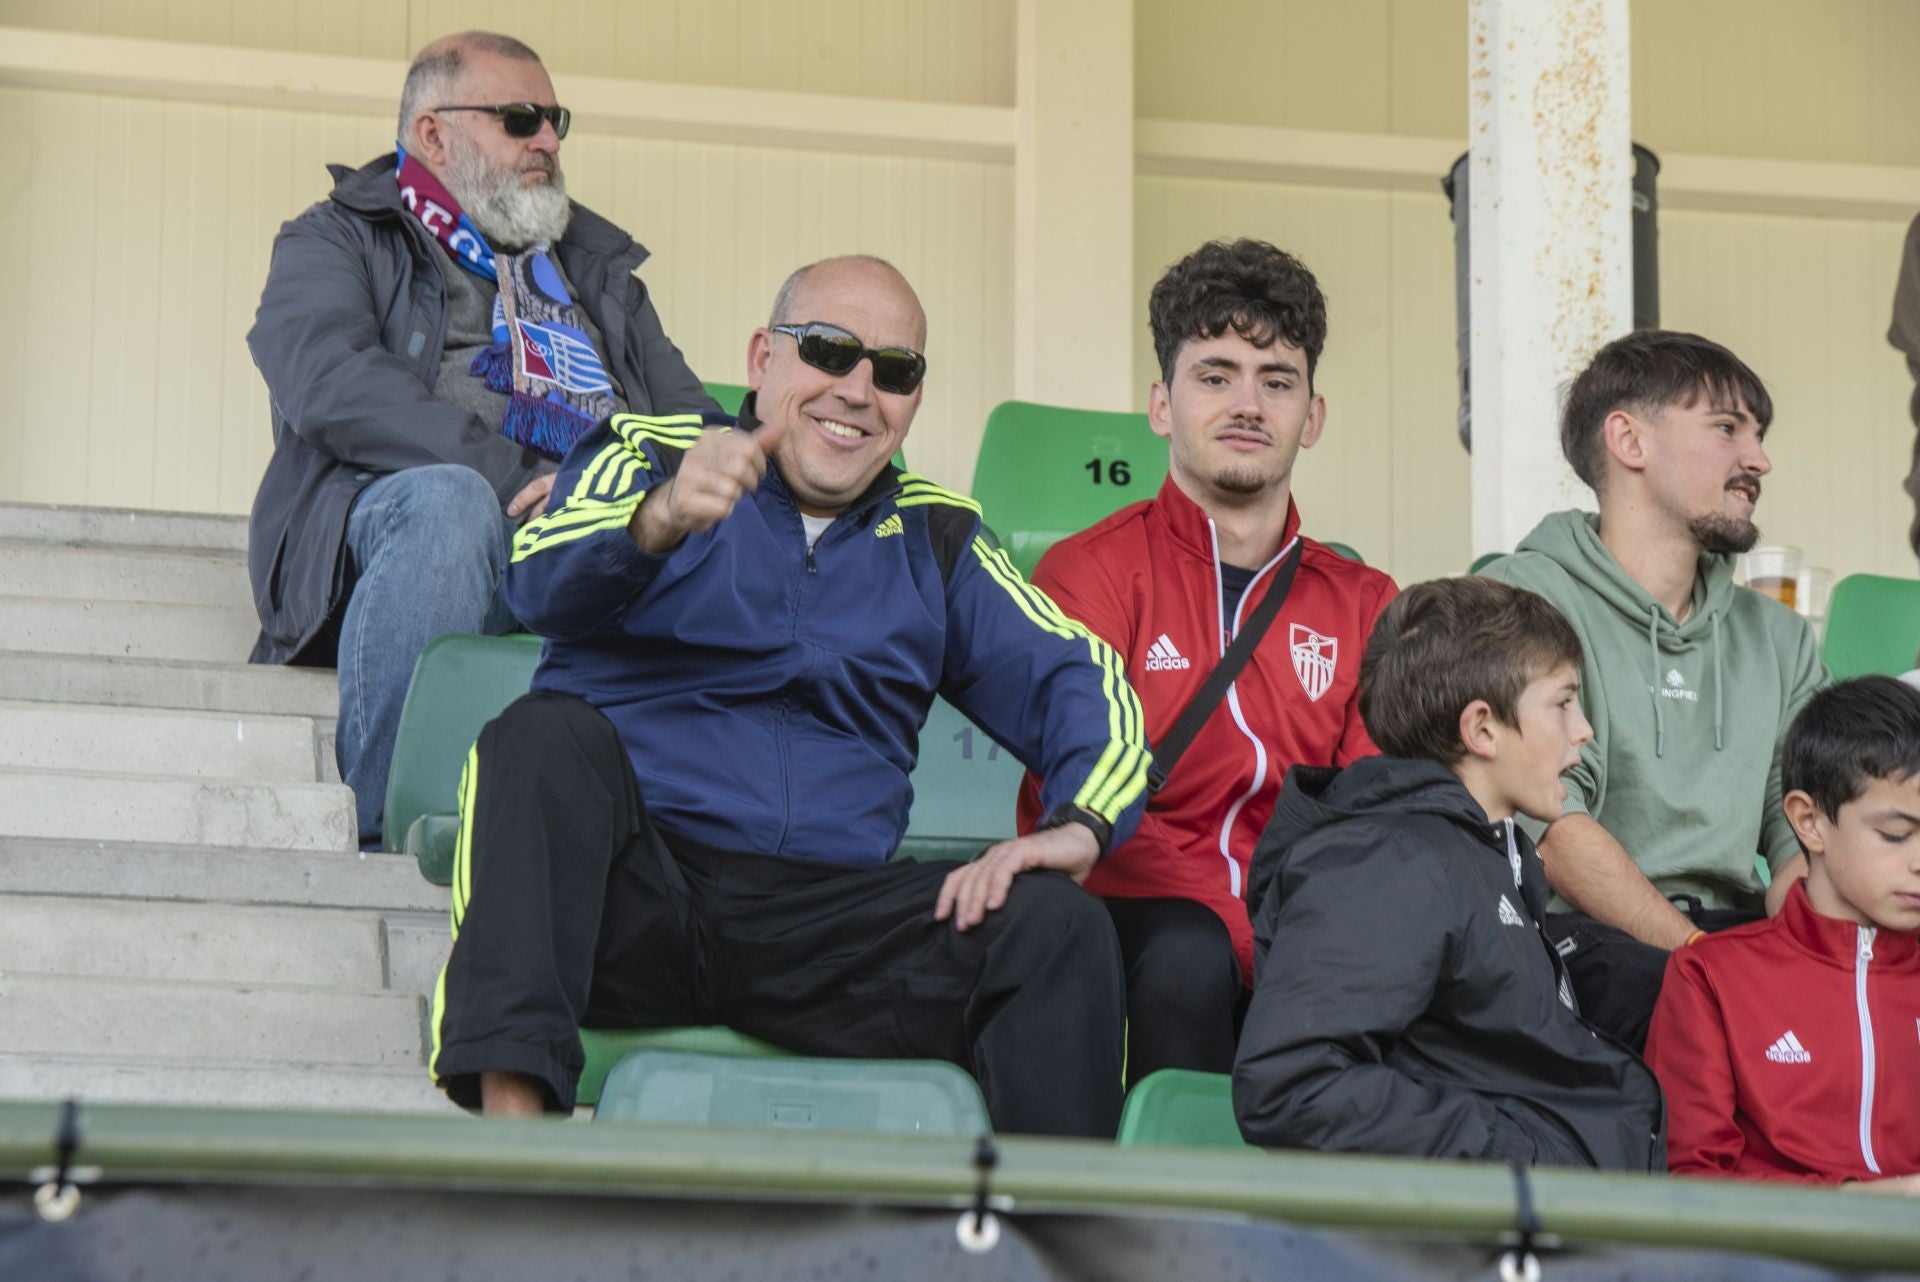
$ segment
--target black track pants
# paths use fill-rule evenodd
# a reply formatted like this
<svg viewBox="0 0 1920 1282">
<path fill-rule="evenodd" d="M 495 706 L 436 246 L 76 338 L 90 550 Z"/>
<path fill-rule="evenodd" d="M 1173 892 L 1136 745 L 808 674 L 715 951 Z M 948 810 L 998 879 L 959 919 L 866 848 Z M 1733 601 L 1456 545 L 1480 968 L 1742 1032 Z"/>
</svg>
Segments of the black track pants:
<svg viewBox="0 0 1920 1282">
<path fill-rule="evenodd" d="M 535 692 L 520 699 L 482 732 L 468 765 L 453 891 L 455 943 L 435 1000 L 432 1072 L 456 1103 L 477 1107 L 481 1071 L 513 1071 L 541 1081 L 555 1110 L 571 1110 L 583 1061 L 577 1028 L 719 1023 L 797 1052 L 865 1058 L 936 1058 L 968 1068 L 980 1082 L 994 1126 L 1004 1132 L 1112 1137 L 1120 1115 L 1123 988 L 1117 944 L 1102 904 L 1056 872 L 1016 877 L 1007 905 L 964 934 L 933 918 L 934 899 L 952 863 L 897 863 L 865 869 L 670 844 L 649 822 L 639 785 L 613 727 L 594 707 L 574 697 Z"/>
<path fill-rule="evenodd" d="M 1193 900 L 1176 898 L 1104 899 L 1113 922 L 1125 968 L 1128 1012 L 1126 1074 L 1128 1088 L 1153 1072 L 1172 1068 L 1218 1073 L 1232 1072 L 1239 1018 L 1244 1015 L 1246 997 L 1228 930 L 1211 909 Z"/>
</svg>

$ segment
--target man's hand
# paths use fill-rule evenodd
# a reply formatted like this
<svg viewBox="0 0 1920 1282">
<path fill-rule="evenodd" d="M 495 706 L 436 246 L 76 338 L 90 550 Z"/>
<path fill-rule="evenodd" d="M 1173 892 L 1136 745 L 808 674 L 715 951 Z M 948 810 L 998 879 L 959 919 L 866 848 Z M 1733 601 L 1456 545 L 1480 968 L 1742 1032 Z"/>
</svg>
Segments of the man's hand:
<svg viewBox="0 0 1920 1282">
<path fill-rule="evenodd" d="M 956 930 L 965 931 L 984 922 L 988 913 L 1005 905 L 1014 876 L 1038 868 L 1065 872 L 1077 882 L 1083 881 L 1099 858 L 1099 840 L 1086 825 L 1072 821 L 1054 828 L 995 844 L 974 861 L 949 874 L 942 885 L 935 907 L 936 922 L 952 917 Z"/>
<path fill-rule="evenodd" d="M 518 492 L 510 502 L 506 510 L 508 517 L 522 523 L 535 519 L 545 511 L 555 477 L 555 473 L 548 473 L 531 481 Z"/>
<path fill-rule="evenodd" d="M 739 430 L 705 431 L 683 457 L 679 470 L 667 484 L 648 493 L 628 527 L 636 545 L 644 551 L 657 554 L 672 550 L 690 535 L 708 529 L 726 518 L 743 496 L 757 490 L 771 453 L 785 432 L 783 427 L 766 423 L 752 433 Z"/>
</svg>

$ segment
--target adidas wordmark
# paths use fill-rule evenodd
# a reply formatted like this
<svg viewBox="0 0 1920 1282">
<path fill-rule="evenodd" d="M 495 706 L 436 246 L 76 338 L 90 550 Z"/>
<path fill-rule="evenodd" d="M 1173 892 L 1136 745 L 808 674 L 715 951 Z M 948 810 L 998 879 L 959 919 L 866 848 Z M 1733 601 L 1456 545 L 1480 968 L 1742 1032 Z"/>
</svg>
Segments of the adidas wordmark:
<svg viewBox="0 0 1920 1282">
<path fill-rule="evenodd" d="M 1190 661 L 1179 653 L 1169 637 L 1163 632 L 1150 648 L 1145 665 L 1145 671 L 1182 670 L 1190 668 Z"/>
</svg>

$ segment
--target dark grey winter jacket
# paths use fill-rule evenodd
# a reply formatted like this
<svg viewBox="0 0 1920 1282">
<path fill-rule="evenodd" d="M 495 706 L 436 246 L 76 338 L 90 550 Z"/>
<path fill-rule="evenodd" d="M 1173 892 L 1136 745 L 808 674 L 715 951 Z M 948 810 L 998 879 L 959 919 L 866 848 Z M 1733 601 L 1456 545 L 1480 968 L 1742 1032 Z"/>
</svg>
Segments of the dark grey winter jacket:
<svg viewBox="0 0 1920 1282">
<path fill-rule="evenodd" d="M 1431 761 L 1372 756 L 1339 771 L 1309 766 L 1291 769 L 1254 859 L 1256 982 L 1233 1070 L 1233 1100 L 1243 1134 L 1252 1143 L 1326 1150 L 1665 1172 L 1664 1103 L 1656 1078 L 1641 1060 L 1579 1018 L 1564 965 L 1540 928 L 1549 893 L 1532 843 L 1510 823 L 1493 823 L 1452 772 Z"/>
<path fill-rule="evenodd" d="M 350 591 L 344 540 L 348 514 L 360 490 L 382 475 L 429 464 L 462 463 L 486 477 L 503 506 L 540 471 L 540 458 L 461 408 L 433 397 L 447 329 L 444 271 L 454 268 L 431 235 L 400 203 L 392 153 L 358 170 L 329 166 L 336 183 L 331 195 L 281 227 L 248 346 L 270 392 L 275 448 L 254 501 L 249 534 L 249 573 L 262 630 L 252 656 L 255 662 L 333 662 L 330 623 Z M 634 413 L 660 413 L 714 406 L 663 329 L 644 284 L 632 275 L 648 252 L 614 224 L 575 204 L 571 224 L 555 250 L 581 308 L 602 332 L 610 370 Z"/>
</svg>

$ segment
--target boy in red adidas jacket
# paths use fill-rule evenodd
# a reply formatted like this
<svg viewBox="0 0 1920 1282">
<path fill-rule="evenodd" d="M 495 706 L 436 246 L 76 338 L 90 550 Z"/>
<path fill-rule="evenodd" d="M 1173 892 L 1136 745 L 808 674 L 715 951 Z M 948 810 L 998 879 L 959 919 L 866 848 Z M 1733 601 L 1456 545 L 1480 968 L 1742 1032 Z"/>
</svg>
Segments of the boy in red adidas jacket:
<svg viewBox="0 0 1920 1282">
<path fill-rule="evenodd" d="M 1814 696 L 1791 725 L 1782 752 L 1783 806 L 1809 859 L 1810 872 L 1774 919 L 1691 940 L 1671 956 L 1645 1053 L 1668 1094 L 1670 1170 L 1681 1173 L 1820 1183 L 1874 1182 L 1869 1188 L 1920 1194 L 1920 860 L 1920 691 L 1885 676 L 1840 683 Z"/>
</svg>

